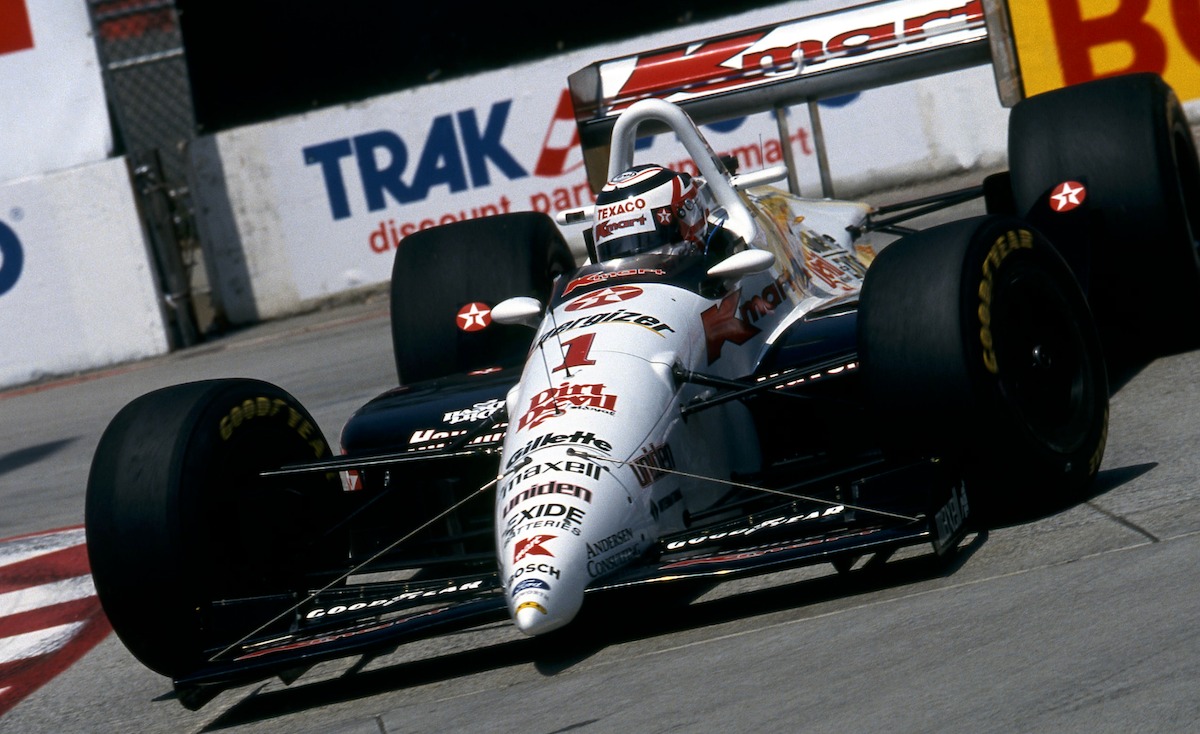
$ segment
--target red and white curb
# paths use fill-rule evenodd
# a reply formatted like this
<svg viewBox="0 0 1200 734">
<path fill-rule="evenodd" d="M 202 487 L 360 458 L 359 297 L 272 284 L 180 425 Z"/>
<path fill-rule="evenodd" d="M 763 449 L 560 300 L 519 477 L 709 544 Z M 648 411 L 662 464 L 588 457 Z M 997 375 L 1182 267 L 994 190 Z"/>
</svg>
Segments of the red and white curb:
<svg viewBox="0 0 1200 734">
<path fill-rule="evenodd" d="M 0 716 L 70 666 L 110 633 L 111 627 L 100 606 L 92 580 L 86 552 L 84 528 L 76 527 L 0 541 Z"/>
</svg>

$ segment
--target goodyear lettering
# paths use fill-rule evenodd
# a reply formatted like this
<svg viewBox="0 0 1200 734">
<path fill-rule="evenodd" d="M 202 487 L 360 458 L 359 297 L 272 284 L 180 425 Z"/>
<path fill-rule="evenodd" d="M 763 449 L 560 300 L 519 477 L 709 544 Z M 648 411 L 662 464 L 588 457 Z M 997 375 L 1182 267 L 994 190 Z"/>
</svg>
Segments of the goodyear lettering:
<svg viewBox="0 0 1200 734">
<path fill-rule="evenodd" d="M 223 440 L 229 440 L 236 429 L 246 422 L 279 415 L 283 409 L 287 409 L 285 414 L 287 426 L 292 429 L 311 446 L 316 457 L 322 456 L 325 450 L 325 442 L 318 436 L 314 436 L 315 426 L 304 418 L 300 412 L 286 403 L 283 399 L 260 396 L 255 398 L 249 398 L 234 406 L 218 421 L 218 432 Z"/>
<path fill-rule="evenodd" d="M 482 586 L 484 580 L 475 580 L 464 584 L 454 585 L 432 590 L 407 592 L 385 599 L 378 599 L 368 602 L 358 602 L 347 605 L 337 605 L 327 608 L 317 608 L 310 611 L 305 615 L 305 619 L 313 619 L 366 609 L 381 609 L 395 604 L 404 601 L 466 591 L 476 590 Z"/>
<path fill-rule="evenodd" d="M 453 115 L 439 115 L 432 120 L 411 181 L 407 183 L 402 178 L 409 161 L 409 148 L 398 134 L 387 129 L 304 147 L 302 153 L 306 166 L 318 166 L 322 176 L 333 220 L 351 217 L 351 208 L 344 177 L 342 161 L 353 156 L 360 179 L 367 209 L 373 211 L 385 209 L 389 198 L 402 205 L 426 199 L 433 187 L 444 186 L 449 193 L 472 188 L 483 188 L 491 185 L 489 163 L 511 180 L 529 176 L 501 141 L 512 101 L 505 100 L 493 104 L 481 133 L 475 109 L 462 110 Z"/>
<path fill-rule="evenodd" d="M 749 536 L 765 529 L 790 525 L 795 523 L 813 521 L 840 515 L 845 512 L 845 505 L 836 505 L 819 512 L 815 510 L 806 514 L 800 514 L 775 518 L 770 519 L 745 528 L 737 528 L 733 530 L 701 534 L 687 539 L 668 542 L 666 546 L 668 551 L 678 550 L 690 546 L 695 546 L 706 542 L 717 541 L 736 536 Z"/>
<path fill-rule="evenodd" d="M 980 322 L 980 339 L 983 350 L 983 361 L 986 368 L 993 374 L 998 374 L 998 367 L 995 354 L 992 333 L 990 327 L 990 313 L 995 272 L 1006 257 L 1017 249 L 1032 249 L 1032 236 L 1027 230 L 1015 230 L 997 238 L 985 259 L 982 266 L 983 277 L 978 292 L 980 303 L 977 311 Z"/>
<path fill-rule="evenodd" d="M 633 530 L 626 528 L 594 543 L 585 543 L 587 550 L 587 557 L 591 559 L 605 554 L 632 540 L 633 536 Z"/>
<path fill-rule="evenodd" d="M 543 447 L 565 443 L 587 446 L 591 446 L 605 453 L 612 452 L 612 446 L 609 442 L 596 438 L 594 433 L 590 432 L 577 431 L 573 434 L 546 434 L 531 440 L 523 447 L 513 452 L 506 463 L 506 469 L 511 469 L 516 462 L 531 452 Z"/>
</svg>

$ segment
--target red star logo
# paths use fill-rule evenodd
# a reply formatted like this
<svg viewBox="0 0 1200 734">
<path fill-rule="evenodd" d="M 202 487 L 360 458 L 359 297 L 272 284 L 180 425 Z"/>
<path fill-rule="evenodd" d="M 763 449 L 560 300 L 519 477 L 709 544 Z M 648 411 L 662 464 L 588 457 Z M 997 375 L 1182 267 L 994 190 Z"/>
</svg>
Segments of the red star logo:
<svg viewBox="0 0 1200 734">
<path fill-rule="evenodd" d="M 1085 187 L 1080 183 L 1073 181 L 1066 181 L 1057 186 L 1051 194 L 1052 206 L 1056 212 L 1064 212 L 1073 209 L 1082 204 L 1086 197 Z"/>
<path fill-rule="evenodd" d="M 670 225 L 673 221 L 673 217 L 670 206 L 666 207 L 662 207 L 654 210 L 654 214 L 660 224 L 665 225 Z"/>
<path fill-rule="evenodd" d="M 583 310 L 632 299 L 642 294 L 642 289 L 635 286 L 611 286 L 580 297 L 566 306 L 564 310 L 569 311 Z"/>
<path fill-rule="evenodd" d="M 740 295 L 740 288 L 728 294 L 718 305 L 710 307 L 701 314 L 707 345 L 708 364 L 710 365 L 720 357 L 723 344 L 728 340 L 740 346 L 758 334 L 761 330 L 736 317 Z"/>
<path fill-rule="evenodd" d="M 463 331 L 471 332 L 485 329 L 491 322 L 491 312 L 487 304 L 480 302 L 473 302 L 463 307 L 457 314 L 458 326 Z"/>
<path fill-rule="evenodd" d="M 543 544 L 548 541 L 557 537 L 552 535 L 537 535 L 530 538 L 521 539 L 517 541 L 514 547 L 514 555 L 513 564 L 518 563 L 527 556 L 542 555 L 553 557 L 553 554 L 544 548 Z"/>
</svg>

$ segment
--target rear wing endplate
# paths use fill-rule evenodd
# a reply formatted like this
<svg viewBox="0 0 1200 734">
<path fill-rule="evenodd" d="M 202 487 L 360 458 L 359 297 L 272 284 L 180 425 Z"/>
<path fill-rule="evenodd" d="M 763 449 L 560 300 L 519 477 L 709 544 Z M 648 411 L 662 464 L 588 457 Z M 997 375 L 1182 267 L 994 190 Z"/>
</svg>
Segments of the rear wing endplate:
<svg viewBox="0 0 1200 734">
<path fill-rule="evenodd" d="M 816 100 L 992 62 L 993 57 L 1009 59 L 1007 10 L 1002 0 L 876 0 L 825 13 L 594 63 L 570 75 L 569 84 L 590 184 L 597 192 L 606 180 L 609 145 L 616 117 L 633 103 L 649 97 L 680 105 L 697 123 L 706 123 L 775 109 L 782 139 L 788 136 L 783 108 L 808 103 L 826 197 L 832 195 Z M 997 64 L 997 82 L 1005 105 L 1015 104 L 1002 79 L 1013 76 L 1013 69 Z M 789 146 L 784 146 L 792 188 L 797 191 Z M 641 134 L 665 132 L 649 123 Z"/>
</svg>

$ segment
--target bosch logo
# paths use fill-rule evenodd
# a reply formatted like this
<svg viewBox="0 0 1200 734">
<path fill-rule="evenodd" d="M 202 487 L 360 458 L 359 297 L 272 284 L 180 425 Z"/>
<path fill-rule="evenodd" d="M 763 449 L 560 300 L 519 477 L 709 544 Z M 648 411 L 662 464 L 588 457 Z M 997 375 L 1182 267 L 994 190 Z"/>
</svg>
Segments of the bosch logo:
<svg viewBox="0 0 1200 734">
<path fill-rule="evenodd" d="M 0 296 L 4 295 L 15 286 L 23 267 L 23 251 L 19 240 L 13 230 L 2 222 L 0 222 Z"/>
</svg>

